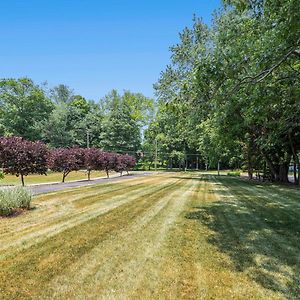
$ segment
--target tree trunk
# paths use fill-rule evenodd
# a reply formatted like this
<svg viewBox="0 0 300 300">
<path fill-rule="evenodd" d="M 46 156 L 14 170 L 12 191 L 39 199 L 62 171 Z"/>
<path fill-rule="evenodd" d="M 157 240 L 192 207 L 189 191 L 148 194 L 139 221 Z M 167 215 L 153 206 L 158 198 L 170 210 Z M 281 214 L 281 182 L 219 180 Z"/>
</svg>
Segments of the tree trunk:
<svg viewBox="0 0 300 300">
<path fill-rule="evenodd" d="M 298 185 L 300 185 L 300 165 L 298 162 Z"/>
<path fill-rule="evenodd" d="M 248 169 L 248 175 L 249 179 L 253 179 L 253 173 L 252 169 Z"/>
<path fill-rule="evenodd" d="M 273 164 L 264 152 L 262 152 L 264 158 L 271 172 L 271 181 L 277 180 L 278 175 Z"/>
<path fill-rule="evenodd" d="M 249 149 L 248 148 L 248 153 L 247 157 L 248 163 L 248 175 L 249 179 L 251 179 L 252 181 L 253 177 L 253 167 L 251 154 Z"/>
<path fill-rule="evenodd" d="M 264 162 L 263 165 L 263 181 L 265 181 L 267 176 L 266 173 L 266 162 Z"/>
<path fill-rule="evenodd" d="M 107 178 L 109 178 L 109 171 L 110 170 L 106 169 Z"/>
<path fill-rule="evenodd" d="M 297 165 L 294 161 L 293 168 L 294 182 L 297 186 L 297 180 L 298 182 L 297 175 Z"/>
<path fill-rule="evenodd" d="M 90 176 L 91 170 L 88 170 L 88 181 L 90 181 Z"/>
<path fill-rule="evenodd" d="M 299 158 L 296 151 L 292 141 L 291 133 L 289 132 L 288 136 L 289 138 L 290 145 L 292 152 L 294 163 L 294 184 L 299 185 L 300 185 L 300 181 L 299 174 L 300 176 L 299 167 L 300 167 L 299 162 Z M 297 170 L 296 172 L 297 167 L 298 165 L 298 179 L 297 176 Z"/>
<path fill-rule="evenodd" d="M 295 185 L 300 185 L 300 172 L 299 168 L 300 170 L 300 165 L 299 158 L 296 152 L 294 156 L 293 154 L 294 164 L 294 181 Z M 298 168 L 298 177 L 297 174 L 297 166 Z"/>
<path fill-rule="evenodd" d="M 24 188 L 25 183 L 24 185 L 24 178 L 23 174 L 21 174 L 21 179 L 22 185 Z"/>
<path fill-rule="evenodd" d="M 70 172 L 68 171 L 69 172 L 64 172 L 63 175 L 62 181 L 64 184 L 65 180 L 65 179 Z"/>
<path fill-rule="evenodd" d="M 289 164 L 287 163 L 282 163 L 281 165 L 280 163 L 279 170 L 279 178 L 278 178 L 280 182 L 287 183 L 289 182 L 288 177 Z"/>
</svg>

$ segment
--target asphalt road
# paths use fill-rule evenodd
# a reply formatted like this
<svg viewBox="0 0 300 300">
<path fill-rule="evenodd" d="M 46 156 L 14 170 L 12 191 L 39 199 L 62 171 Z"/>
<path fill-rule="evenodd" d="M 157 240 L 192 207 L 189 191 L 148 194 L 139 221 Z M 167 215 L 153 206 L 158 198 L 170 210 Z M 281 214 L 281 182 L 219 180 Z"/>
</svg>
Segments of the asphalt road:
<svg viewBox="0 0 300 300">
<path fill-rule="evenodd" d="M 76 181 L 61 183 L 56 183 L 44 184 L 27 186 L 29 190 L 30 189 L 34 195 L 52 192 L 58 191 L 70 188 L 74 188 L 97 184 L 105 183 L 115 181 L 121 181 L 131 179 L 136 177 L 140 177 L 149 175 L 151 173 L 142 172 L 144 173 L 135 173 L 128 175 L 120 176 L 116 176 L 108 178 L 101 178 L 88 181 L 89 180 L 84 180 Z"/>
</svg>

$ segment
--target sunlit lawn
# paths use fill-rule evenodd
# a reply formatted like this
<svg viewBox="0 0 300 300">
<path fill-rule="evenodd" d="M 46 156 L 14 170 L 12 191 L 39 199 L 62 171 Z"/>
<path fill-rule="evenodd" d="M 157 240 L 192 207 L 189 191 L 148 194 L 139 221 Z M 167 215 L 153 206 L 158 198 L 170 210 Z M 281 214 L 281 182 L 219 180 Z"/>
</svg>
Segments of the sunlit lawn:
<svg viewBox="0 0 300 300">
<path fill-rule="evenodd" d="M 26 176 L 24 180 L 25 180 L 25 184 L 33 184 L 44 183 L 57 182 L 61 182 L 62 178 L 62 173 L 52 172 L 48 172 L 47 175 L 38 175 L 34 174 Z M 2 181 L 0 178 L 0 185 L 16 185 L 21 184 L 21 178 L 14 175 L 7 174 Z M 79 180 L 87 179 L 87 175 L 86 171 L 82 170 L 83 171 L 72 172 L 68 175 L 65 181 L 68 182 L 68 181 Z M 91 179 L 106 176 L 105 172 L 96 172 L 96 171 L 91 173 Z"/>
<path fill-rule="evenodd" d="M 14 217 L 0 219 L 0 299 L 284 299 L 299 299 L 300 291 L 300 191 L 296 188 L 251 182 L 238 178 L 200 174 L 162 173 L 155 175 L 130 179 L 37 196 L 34 200 L 34 209 Z"/>
</svg>

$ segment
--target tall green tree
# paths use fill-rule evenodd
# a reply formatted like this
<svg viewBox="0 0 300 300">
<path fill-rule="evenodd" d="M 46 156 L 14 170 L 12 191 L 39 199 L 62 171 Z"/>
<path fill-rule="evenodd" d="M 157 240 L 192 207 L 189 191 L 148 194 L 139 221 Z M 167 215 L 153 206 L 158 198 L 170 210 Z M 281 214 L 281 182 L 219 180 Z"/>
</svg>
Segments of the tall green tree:
<svg viewBox="0 0 300 300">
<path fill-rule="evenodd" d="M 171 49 L 171 63 L 162 74 L 158 82 L 155 86 L 159 99 L 167 105 L 173 105 L 178 112 L 186 111 L 184 115 L 178 114 L 179 123 L 184 124 L 194 133 L 191 143 L 195 143 L 204 157 L 209 156 L 211 160 L 235 161 L 241 159 L 247 167 L 251 178 L 254 169 L 267 169 L 271 179 L 284 182 L 288 180 L 288 167 L 292 160 L 299 166 L 300 136 L 299 86 L 300 30 L 300 17 L 299 2 L 294 0 L 284 1 L 272 1 L 268 0 L 248 1 L 226 1 L 222 11 L 215 15 L 213 25 L 209 28 L 195 17 L 193 27 L 184 29 L 180 36 L 180 42 Z M 189 106 L 192 110 L 185 110 Z M 300 179 L 295 176 L 296 182 Z"/>
<path fill-rule="evenodd" d="M 50 89 L 49 96 L 54 103 L 59 104 L 66 104 L 70 103 L 73 99 L 74 95 L 74 91 L 68 86 L 63 84 L 60 84 Z"/>
<path fill-rule="evenodd" d="M 127 100 L 123 97 L 118 94 L 116 90 L 114 90 L 109 94 L 102 100 L 102 104 L 104 109 L 104 117 L 102 125 L 101 140 L 100 145 L 104 150 L 128 152 L 133 152 L 137 151 L 140 147 L 141 141 L 141 130 L 140 126 L 137 121 L 137 119 L 133 117 L 133 111 Z"/>
<path fill-rule="evenodd" d="M 46 121 L 54 108 L 53 104 L 45 94 L 42 88 L 34 83 L 30 78 L 21 78 L 19 79 L 4 79 L 0 80 L 0 133 L 7 135 L 15 135 L 23 137 L 30 140 L 37 140 L 41 138 L 39 127 L 39 123 Z"/>
</svg>

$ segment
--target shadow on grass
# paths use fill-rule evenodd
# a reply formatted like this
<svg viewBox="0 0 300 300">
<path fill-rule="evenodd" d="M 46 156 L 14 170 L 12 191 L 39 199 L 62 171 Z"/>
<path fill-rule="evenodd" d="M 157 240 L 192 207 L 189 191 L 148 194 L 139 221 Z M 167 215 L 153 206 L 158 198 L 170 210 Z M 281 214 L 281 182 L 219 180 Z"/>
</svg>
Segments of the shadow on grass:
<svg viewBox="0 0 300 300">
<path fill-rule="evenodd" d="M 299 299 L 300 289 L 300 202 L 295 193 L 289 195 L 289 201 L 285 202 L 288 189 L 280 191 L 275 187 L 269 186 L 267 191 L 258 184 L 228 177 L 223 179 L 219 179 L 222 184 L 214 192 L 220 200 L 207 204 L 194 207 L 194 211 L 185 216 L 190 220 L 196 220 L 214 232 L 208 239 L 209 242 L 231 258 L 235 271 L 242 272 L 246 271 L 249 277 L 265 288 L 274 291 L 283 293 L 287 299 Z M 209 177 L 202 177 L 202 181 L 210 181 Z M 274 188 L 274 194 L 271 193 Z M 277 195 L 275 199 L 273 194 Z"/>
<path fill-rule="evenodd" d="M 189 180 L 195 180 L 204 182 L 208 182 L 212 180 L 209 179 L 209 176 L 204 176 L 198 175 L 200 176 L 191 176 L 187 177 L 179 176 L 173 176 L 169 178 L 173 178 L 176 179 Z"/>
</svg>

